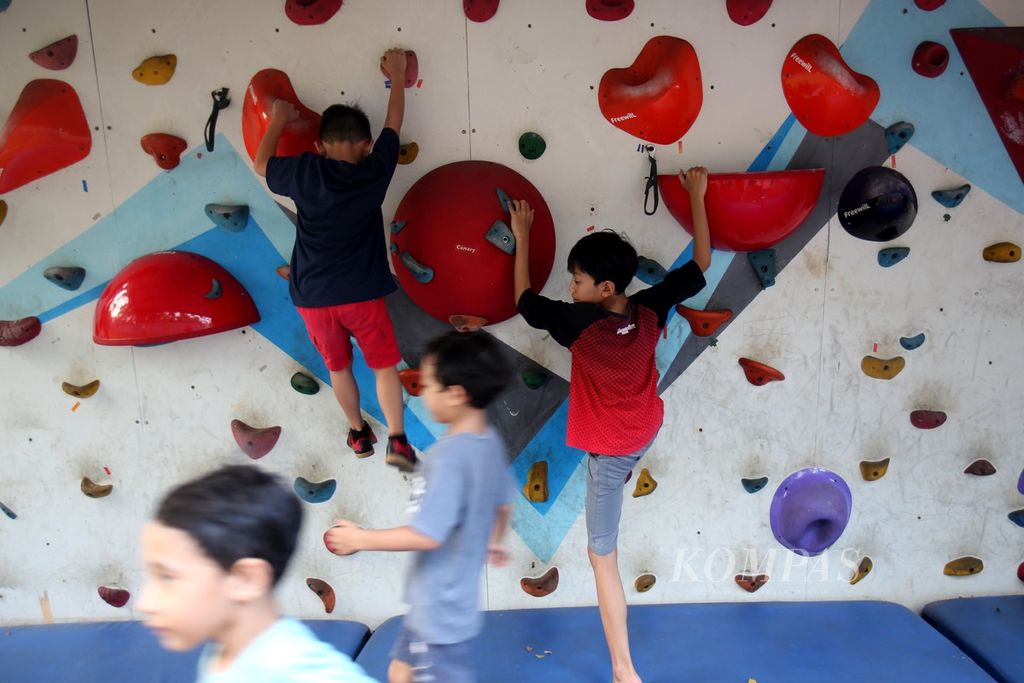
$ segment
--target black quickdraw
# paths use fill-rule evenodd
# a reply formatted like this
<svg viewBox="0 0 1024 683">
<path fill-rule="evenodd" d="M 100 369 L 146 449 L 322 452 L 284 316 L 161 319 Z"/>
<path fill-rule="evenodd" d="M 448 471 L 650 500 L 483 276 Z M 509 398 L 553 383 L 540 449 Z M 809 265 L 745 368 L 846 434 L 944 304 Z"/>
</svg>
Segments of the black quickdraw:
<svg viewBox="0 0 1024 683">
<path fill-rule="evenodd" d="M 219 112 L 230 105 L 229 88 L 223 87 L 211 92 L 211 96 L 213 101 L 213 108 L 206 124 L 204 135 L 207 150 L 210 152 L 214 151 L 214 139 L 216 132 L 216 125 Z"/>
<path fill-rule="evenodd" d="M 646 184 L 644 194 L 644 209 L 645 215 L 650 216 L 654 215 L 659 207 L 660 199 L 658 184 L 658 174 L 657 163 L 654 154 L 655 148 L 652 146 L 647 146 L 649 165 L 649 174 L 646 180 Z M 653 207 L 650 206 L 653 195 Z"/>
</svg>

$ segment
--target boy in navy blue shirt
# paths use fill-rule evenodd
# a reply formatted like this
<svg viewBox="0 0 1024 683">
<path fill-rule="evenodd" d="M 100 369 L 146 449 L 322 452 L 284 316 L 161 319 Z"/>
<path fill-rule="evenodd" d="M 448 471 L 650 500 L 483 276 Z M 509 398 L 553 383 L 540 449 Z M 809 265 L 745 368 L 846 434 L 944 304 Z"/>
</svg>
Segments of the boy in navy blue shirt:
<svg viewBox="0 0 1024 683">
<path fill-rule="evenodd" d="M 352 351 L 350 336 L 354 336 L 368 365 L 375 373 L 378 398 L 389 429 L 387 463 L 410 472 L 416 465 L 416 456 L 404 433 L 402 388 L 396 366 L 401 358 L 384 297 L 397 289 L 388 262 L 381 206 L 397 164 L 400 130 L 404 115 L 405 50 L 391 49 L 380 60 L 392 84 L 384 128 L 374 145 L 367 116 L 355 106 L 333 105 L 323 112 L 317 152 L 290 157 L 273 156 L 283 128 L 298 117 L 297 109 L 285 100 L 274 101 L 272 118 L 255 156 L 255 172 L 266 177 L 269 190 L 293 198 L 298 214 L 296 241 L 290 265 L 289 293 L 330 373 L 333 391 L 350 424 L 347 442 L 359 458 L 373 455 L 376 435 L 362 417 L 358 387 L 351 369 Z"/>
</svg>

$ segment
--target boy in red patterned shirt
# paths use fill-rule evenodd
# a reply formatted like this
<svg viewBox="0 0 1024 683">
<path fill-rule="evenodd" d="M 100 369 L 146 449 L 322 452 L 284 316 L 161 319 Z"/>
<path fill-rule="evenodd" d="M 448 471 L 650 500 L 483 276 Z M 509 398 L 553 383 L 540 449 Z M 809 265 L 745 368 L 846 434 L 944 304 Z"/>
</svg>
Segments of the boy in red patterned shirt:
<svg viewBox="0 0 1024 683">
<path fill-rule="evenodd" d="M 657 393 L 656 344 L 672 307 L 700 291 L 706 285 L 703 273 L 711 263 L 710 239 L 704 200 L 707 184 L 707 170 L 699 166 L 679 175 L 690 195 L 694 226 L 693 260 L 667 274 L 663 282 L 627 297 L 625 290 L 639 268 L 636 250 L 617 233 L 606 230 L 583 237 L 568 255 L 572 304 L 544 298 L 531 289 L 529 275 L 529 235 L 534 210 L 524 201 L 511 202 L 512 230 L 516 240 L 514 288 L 518 310 L 530 326 L 546 330 L 572 354 L 567 435 L 567 445 L 588 452 L 586 511 L 589 557 L 594 572 L 599 607 L 616 683 L 641 683 L 631 659 L 626 618 L 626 602 L 618 568 L 616 547 L 625 478 L 652 443 L 663 422 L 663 403 Z"/>
</svg>

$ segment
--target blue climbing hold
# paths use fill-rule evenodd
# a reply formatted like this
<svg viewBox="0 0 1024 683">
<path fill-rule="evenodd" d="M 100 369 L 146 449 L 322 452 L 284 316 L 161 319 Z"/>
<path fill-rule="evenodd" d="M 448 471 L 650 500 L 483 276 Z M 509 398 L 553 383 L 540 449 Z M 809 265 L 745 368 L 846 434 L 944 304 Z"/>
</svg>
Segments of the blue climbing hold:
<svg viewBox="0 0 1024 683">
<path fill-rule="evenodd" d="M 878 253 L 877 258 L 879 265 L 885 268 L 891 267 L 905 259 L 910 254 L 910 247 L 894 247 L 881 249 Z"/>
<path fill-rule="evenodd" d="M 401 261 L 410 271 L 418 282 L 423 283 L 428 283 L 433 279 L 434 275 L 433 269 L 418 263 L 408 252 L 404 252 L 400 256 Z"/>
<path fill-rule="evenodd" d="M 912 124 L 905 122 L 898 122 L 886 128 L 885 135 L 889 150 L 890 155 L 896 154 L 911 138 L 915 132 L 915 128 Z"/>
<path fill-rule="evenodd" d="M 498 220 L 494 223 L 485 234 L 485 239 L 497 248 L 510 255 L 515 255 L 516 241 L 514 236 L 508 225 L 503 221 Z"/>
<path fill-rule="evenodd" d="M 761 283 L 761 287 L 765 289 L 774 285 L 776 272 L 775 265 L 775 249 L 766 249 L 747 253 L 748 259 Z"/>
<path fill-rule="evenodd" d="M 13 0 L 0 0 L 0 13 L 4 12 L 5 11 L 9 8 L 12 1 Z"/>
<path fill-rule="evenodd" d="M 223 293 L 223 288 L 220 282 L 215 278 L 211 278 L 211 288 L 209 292 L 203 296 L 207 299 L 217 299 L 221 297 Z"/>
<path fill-rule="evenodd" d="M 407 223 L 406 221 L 393 221 L 391 224 L 391 234 L 396 235 L 400 233 Z"/>
<path fill-rule="evenodd" d="M 642 256 L 638 257 L 639 265 L 636 277 L 646 284 L 652 286 L 661 283 L 667 274 L 665 268 L 655 261 Z"/>
<path fill-rule="evenodd" d="M 296 493 L 302 500 L 313 504 L 326 502 L 333 496 L 337 487 L 336 479 L 330 479 L 320 482 L 311 482 L 302 477 L 296 477 L 294 484 L 294 489 Z"/>
<path fill-rule="evenodd" d="M 508 195 L 500 188 L 496 188 L 496 193 L 503 210 L 510 213 L 511 201 Z"/>
<path fill-rule="evenodd" d="M 907 350 L 914 350 L 920 347 L 924 342 L 926 337 L 924 332 L 911 337 L 900 337 L 900 343 L 903 348 Z"/>
<path fill-rule="evenodd" d="M 1008 514 L 1008 518 L 1015 524 L 1020 527 L 1024 527 L 1024 509 L 1018 509 L 1020 510 L 1013 511 Z"/>
<path fill-rule="evenodd" d="M 933 198 L 946 208 L 955 208 L 960 204 L 971 190 L 971 185 L 966 184 L 959 187 L 947 190 L 938 190 L 931 193 Z"/>
<path fill-rule="evenodd" d="M 759 478 L 742 478 L 741 482 L 746 492 L 751 494 L 756 493 L 764 488 L 768 482 L 768 477 L 761 477 Z"/>
<path fill-rule="evenodd" d="M 10 508 L 4 504 L 0 502 L 0 510 L 8 517 L 13 520 L 17 518 L 17 514 Z"/>
<path fill-rule="evenodd" d="M 234 205 L 214 204 L 212 203 L 205 206 L 205 212 L 212 222 L 230 232 L 241 232 L 246 227 L 249 217 L 249 207 L 246 205 Z"/>
<path fill-rule="evenodd" d="M 74 291 L 78 289 L 82 284 L 86 275 L 85 269 L 80 267 L 52 267 L 46 269 L 43 274 L 47 280 L 66 290 Z"/>
</svg>

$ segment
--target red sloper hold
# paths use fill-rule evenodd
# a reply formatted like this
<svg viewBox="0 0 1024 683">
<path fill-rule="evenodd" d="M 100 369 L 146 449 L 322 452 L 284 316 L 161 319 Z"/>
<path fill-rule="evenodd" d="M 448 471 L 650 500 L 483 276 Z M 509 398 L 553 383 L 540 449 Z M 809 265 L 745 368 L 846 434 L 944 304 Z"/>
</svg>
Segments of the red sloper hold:
<svg viewBox="0 0 1024 683">
<path fill-rule="evenodd" d="M 773 246 L 787 237 L 800 226 L 816 204 L 823 185 L 825 169 L 741 173 L 709 174 L 705 205 L 711 230 L 711 244 L 713 248 L 732 251 L 755 251 Z M 689 195 L 676 175 L 659 175 L 658 180 L 660 194 L 671 214 L 689 234 L 694 234 Z"/>
<path fill-rule="evenodd" d="M 1013 96 L 1019 80 L 1024 73 L 1024 27 L 1009 27 L 1005 28 L 984 28 L 952 29 L 950 33 L 1006 150 L 1020 177 L 1024 182 L 1024 101 Z"/>
<path fill-rule="evenodd" d="M 911 412 L 910 416 L 910 420 L 913 426 L 919 429 L 924 429 L 924 430 L 937 428 L 945 423 L 947 419 L 947 414 L 941 411 L 923 410 L 916 410 Z"/>
<path fill-rule="evenodd" d="M 785 378 L 781 372 L 771 367 L 748 358 L 740 358 L 739 363 L 743 370 L 748 381 L 755 386 L 761 386 L 773 381 L 783 381 Z"/>
<path fill-rule="evenodd" d="M 151 155 L 156 163 L 161 169 L 168 170 L 176 168 L 180 162 L 180 156 L 187 148 L 187 142 L 180 137 L 164 133 L 154 133 L 143 136 L 140 141 L 142 150 Z"/>
<path fill-rule="evenodd" d="M 94 316 L 93 341 L 101 345 L 153 345 L 222 332 L 253 324 L 261 320 L 258 311 L 249 293 L 226 269 L 204 256 L 184 251 L 169 251 L 150 254 L 132 261 L 109 282 L 98 300 Z"/>
<path fill-rule="evenodd" d="M 38 336 L 41 331 L 41 321 L 36 317 L 28 317 L 23 319 L 13 320 L 0 320 L 0 346 L 12 347 L 24 344 Z"/>
<path fill-rule="evenodd" d="M 129 601 L 130 597 L 129 591 L 123 589 L 113 588 L 105 586 L 101 586 L 97 588 L 99 596 L 107 603 L 116 608 L 122 607 Z"/>
<path fill-rule="evenodd" d="M 676 312 L 689 322 L 693 335 L 701 337 L 707 337 L 713 334 L 728 320 L 732 317 L 732 311 L 728 309 L 703 311 L 694 309 L 678 304 L 675 308 Z"/>
<path fill-rule="evenodd" d="M 499 0 L 463 0 L 464 10 L 467 18 L 472 21 L 480 23 L 484 22 L 492 18 L 497 11 L 499 4 Z"/>
<path fill-rule="evenodd" d="M 280 426 L 261 428 L 255 428 L 237 419 L 233 419 L 230 425 L 233 436 L 241 450 L 249 457 L 254 460 L 258 460 L 268 454 L 277 443 L 282 431 Z"/>
<path fill-rule="evenodd" d="M 35 64 L 47 69 L 57 71 L 68 68 L 73 62 L 77 54 L 78 40 L 77 35 L 73 34 L 31 53 L 29 57 Z"/>
<path fill-rule="evenodd" d="M 60 80 L 40 79 L 29 82 L 22 91 L 0 134 L 0 195 L 78 162 L 89 154 L 91 147 L 91 134 L 77 93 L 71 85 Z"/>
<path fill-rule="evenodd" d="M 411 51 L 406 51 L 406 58 L 407 62 L 404 83 L 405 88 L 413 87 L 418 81 L 418 58 L 415 52 Z M 384 69 L 382 64 L 380 68 L 382 74 L 386 77 L 388 77 L 387 73 Z"/>
<path fill-rule="evenodd" d="M 299 25 L 316 25 L 325 23 L 337 13 L 343 4 L 343 0 L 286 0 L 285 7 L 285 12 L 289 19 Z"/>
<path fill-rule="evenodd" d="M 918 45 L 913 54 L 911 64 L 914 71 L 920 75 L 929 78 L 934 78 L 942 74 L 947 69 L 949 56 L 948 50 L 944 45 L 931 41 L 924 41 Z"/>
<path fill-rule="evenodd" d="M 623 19 L 630 15 L 634 8 L 634 0 L 586 0 L 586 8 L 589 15 L 594 18 L 603 21 L 615 21 Z"/>
<path fill-rule="evenodd" d="M 670 144 L 682 137 L 696 120 L 702 105 L 702 86 L 699 62 L 692 45 L 685 40 L 669 36 L 658 36 L 647 41 L 631 67 L 610 69 L 601 78 L 598 95 L 601 112 L 611 124 L 641 139 L 657 144 Z"/>
<path fill-rule="evenodd" d="M 767 12 L 771 6 L 773 0 L 726 0 L 727 11 L 730 18 L 733 22 L 742 26 L 752 25 L 761 19 Z"/>
<path fill-rule="evenodd" d="M 243 138 L 249 156 L 253 161 L 260 142 L 269 124 L 274 99 L 285 99 L 299 110 L 299 118 L 285 126 L 276 148 L 275 156 L 294 156 L 307 152 L 316 153 L 315 143 L 319 139 L 321 116 L 300 102 L 287 74 L 277 69 L 264 69 L 253 76 L 248 86 L 244 100 L 242 115 Z"/>
<path fill-rule="evenodd" d="M 781 78 L 784 95 L 792 111 L 808 131 L 820 136 L 833 136 L 845 134 L 857 128 L 867 120 L 879 101 L 880 93 L 877 83 L 868 76 L 853 71 L 844 61 L 835 45 L 827 38 L 818 34 L 811 34 L 799 40 L 789 52 L 782 67 Z"/>
<path fill-rule="evenodd" d="M 932 11 L 944 5 L 947 0 L 914 0 L 917 7 L 925 11 Z"/>
</svg>

